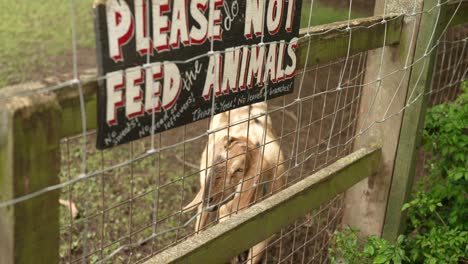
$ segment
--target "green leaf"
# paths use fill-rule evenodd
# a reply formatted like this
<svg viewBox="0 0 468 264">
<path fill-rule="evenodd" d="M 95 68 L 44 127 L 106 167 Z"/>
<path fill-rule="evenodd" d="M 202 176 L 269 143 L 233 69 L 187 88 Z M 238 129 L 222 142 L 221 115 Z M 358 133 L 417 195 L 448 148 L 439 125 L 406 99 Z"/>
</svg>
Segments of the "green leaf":
<svg viewBox="0 0 468 264">
<path fill-rule="evenodd" d="M 373 263 L 376 264 L 381 264 L 385 263 L 390 259 L 385 255 L 378 255 L 377 257 L 376 255 L 376 259 L 375 257 Z"/>
<path fill-rule="evenodd" d="M 457 172 L 453 175 L 454 180 L 460 180 L 463 176 L 463 172 L 459 172 L 461 171 Z"/>
<path fill-rule="evenodd" d="M 402 211 L 404 211 L 411 207 L 411 204 L 409 203 L 405 203 L 402 208 Z"/>
<path fill-rule="evenodd" d="M 400 234 L 397 240 L 397 244 L 400 245 L 404 242 L 405 236 L 401 235 Z"/>
<path fill-rule="evenodd" d="M 368 254 L 370 256 L 374 255 L 374 253 L 375 251 L 373 246 L 368 244 L 367 244 L 364 249 L 364 253 Z"/>
<path fill-rule="evenodd" d="M 393 263 L 396 264 L 401 264 L 402 260 L 400 256 L 398 255 L 396 255 L 393 259 Z"/>
</svg>

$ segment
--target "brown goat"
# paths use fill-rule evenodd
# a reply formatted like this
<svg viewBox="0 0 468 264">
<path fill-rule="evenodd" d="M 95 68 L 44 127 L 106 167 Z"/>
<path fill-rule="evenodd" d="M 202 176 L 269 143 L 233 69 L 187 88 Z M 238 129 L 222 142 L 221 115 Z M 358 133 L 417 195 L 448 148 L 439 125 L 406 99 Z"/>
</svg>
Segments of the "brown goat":
<svg viewBox="0 0 468 264">
<path fill-rule="evenodd" d="M 269 116 L 265 116 L 266 106 L 263 102 L 254 105 L 233 110 L 229 113 L 222 113 L 214 116 L 209 129 L 217 131 L 210 135 L 207 146 L 202 155 L 200 181 L 200 190 L 194 199 L 185 209 L 189 210 L 197 207 L 198 213 L 195 230 L 198 231 L 206 226 L 210 213 L 217 212 L 217 217 L 221 223 L 234 213 L 247 208 L 256 202 L 277 191 L 284 186 L 283 167 L 284 158 L 271 128 L 271 120 Z M 260 262 L 268 240 L 264 240 L 248 251 L 248 262 L 255 264 Z M 229 134 L 227 129 L 230 125 Z M 232 260 L 236 262 L 238 258 Z"/>
</svg>

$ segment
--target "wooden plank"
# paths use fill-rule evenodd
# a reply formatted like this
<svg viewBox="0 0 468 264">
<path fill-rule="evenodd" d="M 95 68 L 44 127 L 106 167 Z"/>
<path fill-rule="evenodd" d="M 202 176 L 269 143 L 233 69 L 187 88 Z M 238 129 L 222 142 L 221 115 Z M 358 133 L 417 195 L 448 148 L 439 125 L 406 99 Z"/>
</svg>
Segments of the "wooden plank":
<svg viewBox="0 0 468 264">
<path fill-rule="evenodd" d="M 355 139 L 354 149 L 359 149 L 374 144 L 382 144 L 382 165 L 379 173 L 362 181 L 346 192 L 343 224 L 357 228 L 361 230 L 360 235 L 364 237 L 370 235 L 382 235 L 389 193 L 396 156 L 395 155 L 399 138 L 402 119 L 402 115 L 399 111 L 405 107 L 407 94 L 409 90 L 409 79 L 411 67 L 404 71 L 407 58 L 414 58 L 415 40 L 412 41 L 413 29 L 416 22 L 416 30 L 419 23 L 419 16 L 410 16 L 405 18 L 400 43 L 394 46 L 368 52 L 368 57 L 364 83 L 369 84 L 362 88 L 361 101 L 358 117 L 357 132 L 361 135 Z M 398 12 L 411 13 L 416 5 L 416 12 L 422 11 L 422 0 L 409 1 L 403 2 L 399 0 L 377 0 L 375 14 L 383 13 L 384 4 L 386 12 Z M 386 115 L 398 113 L 384 122 L 380 122 Z"/>
<path fill-rule="evenodd" d="M 350 26 L 352 35 L 350 49 L 350 55 L 356 54 L 360 52 L 374 49 L 382 47 L 385 38 L 385 45 L 391 45 L 398 44 L 400 37 L 403 19 L 403 16 L 396 16 L 386 16 L 387 24 L 386 40 L 385 37 L 385 25 L 381 23 L 383 16 L 377 16 L 351 20 L 349 24 Z M 310 51 L 307 60 L 307 67 L 322 63 L 330 62 L 340 58 L 346 57 L 348 51 L 349 31 L 345 31 L 348 26 L 348 21 L 344 22 L 338 22 L 320 26 L 312 27 L 310 33 Z M 299 48 L 297 52 L 299 57 L 299 65 L 305 65 L 309 41 L 309 38 L 302 38 L 299 44 Z M 300 30 L 300 35 L 303 36 L 307 33 L 307 28 Z"/>
<path fill-rule="evenodd" d="M 60 133 L 60 108 L 56 101 L 55 95 L 51 93 L 43 93 L 25 97 L 14 97 L 1 105 L 0 128 L 0 143 L 1 197 L 1 201 L 6 201 L 29 194 L 36 191 L 58 183 L 58 177 L 60 169 L 60 151 L 59 147 Z M 1 209 L 0 219 L 0 263 L 42 263 L 55 262 L 59 257 L 59 191 L 52 191 L 31 199 Z M 1 91 L 0 96 L 5 95 L 5 91 Z"/>
<path fill-rule="evenodd" d="M 440 13 L 439 23 L 435 24 L 437 20 L 438 12 L 437 8 L 432 12 L 425 12 L 422 18 L 416 43 L 415 59 L 426 57 L 423 61 L 415 64 L 412 70 L 409 85 L 410 89 L 408 90 L 406 104 L 411 104 L 411 106 L 405 110 L 397 150 L 395 164 L 387 208 L 382 237 L 390 241 L 395 241 L 404 228 L 404 215 L 401 210 L 404 203 L 408 201 L 414 179 L 417 151 L 424 122 L 426 111 L 428 93 L 431 87 L 433 70 L 436 58 L 436 49 L 430 54 L 426 55 L 426 47 L 432 47 L 436 44 L 439 37 L 446 26 L 447 20 L 444 16 L 448 13 L 442 9 Z M 424 11 L 437 4 L 437 0 L 424 0 Z M 420 97 L 417 101 L 414 99 Z"/>
<path fill-rule="evenodd" d="M 198 234 L 150 259 L 146 264 L 167 263 L 223 263 L 259 242 L 269 237 L 301 217 L 343 192 L 352 185 L 376 172 L 380 161 L 380 148 L 369 148 L 360 150 L 342 159 L 267 199 L 251 207 L 247 210 L 231 217 L 224 222 Z"/>
</svg>

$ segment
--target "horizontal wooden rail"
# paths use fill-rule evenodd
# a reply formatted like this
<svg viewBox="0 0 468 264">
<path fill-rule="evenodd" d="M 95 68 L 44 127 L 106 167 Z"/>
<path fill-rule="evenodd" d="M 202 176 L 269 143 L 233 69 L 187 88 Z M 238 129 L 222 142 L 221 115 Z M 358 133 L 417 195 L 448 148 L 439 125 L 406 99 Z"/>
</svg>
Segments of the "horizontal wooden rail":
<svg viewBox="0 0 468 264">
<path fill-rule="evenodd" d="M 380 147 L 370 149 L 362 149 L 336 162 L 286 189 L 238 214 L 233 216 L 226 221 L 196 235 L 148 260 L 145 264 L 176 263 L 223 263 L 252 246 L 276 233 L 296 220 L 317 208 L 322 204 L 332 199 L 366 177 L 370 176 L 378 171 L 381 157 Z"/>
<path fill-rule="evenodd" d="M 385 32 L 385 25 L 381 16 L 377 16 L 357 19 L 343 22 L 339 22 L 313 27 L 311 27 L 309 38 L 302 38 L 299 44 L 299 48 L 297 52 L 299 55 L 299 62 L 300 68 L 304 66 L 307 58 L 307 67 L 322 63 L 330 62 L 347 56 L 349 47 L 349 55 L 353 55 L 357 53 L 382 47 L 385 39 L 385 46 L 397 44 L 399 43 L 403 19 L 403 16 L 390 15 L 385 17 L 387 28 Z M 300 30 L 300 35 L 303 36 L 309 31 L 305 28 Z M 350 30 L 347 30 L 349 24 Z"/>
</svg>

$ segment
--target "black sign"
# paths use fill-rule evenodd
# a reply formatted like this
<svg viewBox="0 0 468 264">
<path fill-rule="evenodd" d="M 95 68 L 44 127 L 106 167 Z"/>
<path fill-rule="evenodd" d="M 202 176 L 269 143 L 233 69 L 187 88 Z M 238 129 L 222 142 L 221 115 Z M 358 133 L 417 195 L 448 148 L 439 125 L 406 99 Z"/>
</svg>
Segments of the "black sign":
<svg viewBox="0 0 468 264">
<path fill-rule="evenodd" d="M 210 117 L 214 108 L 214 114 L 265 100 L 290 93 L 293 89 L 293 79 L 297 65 L 295 51 L 297 47 L 302 0 L 108 0 L 96 6 L 96 27 L 99 73 L 98 112 L 98 134 L 97 147 L 101 150 L 150 135 L 152 128 L 155 133 Z"/>
</svg>

